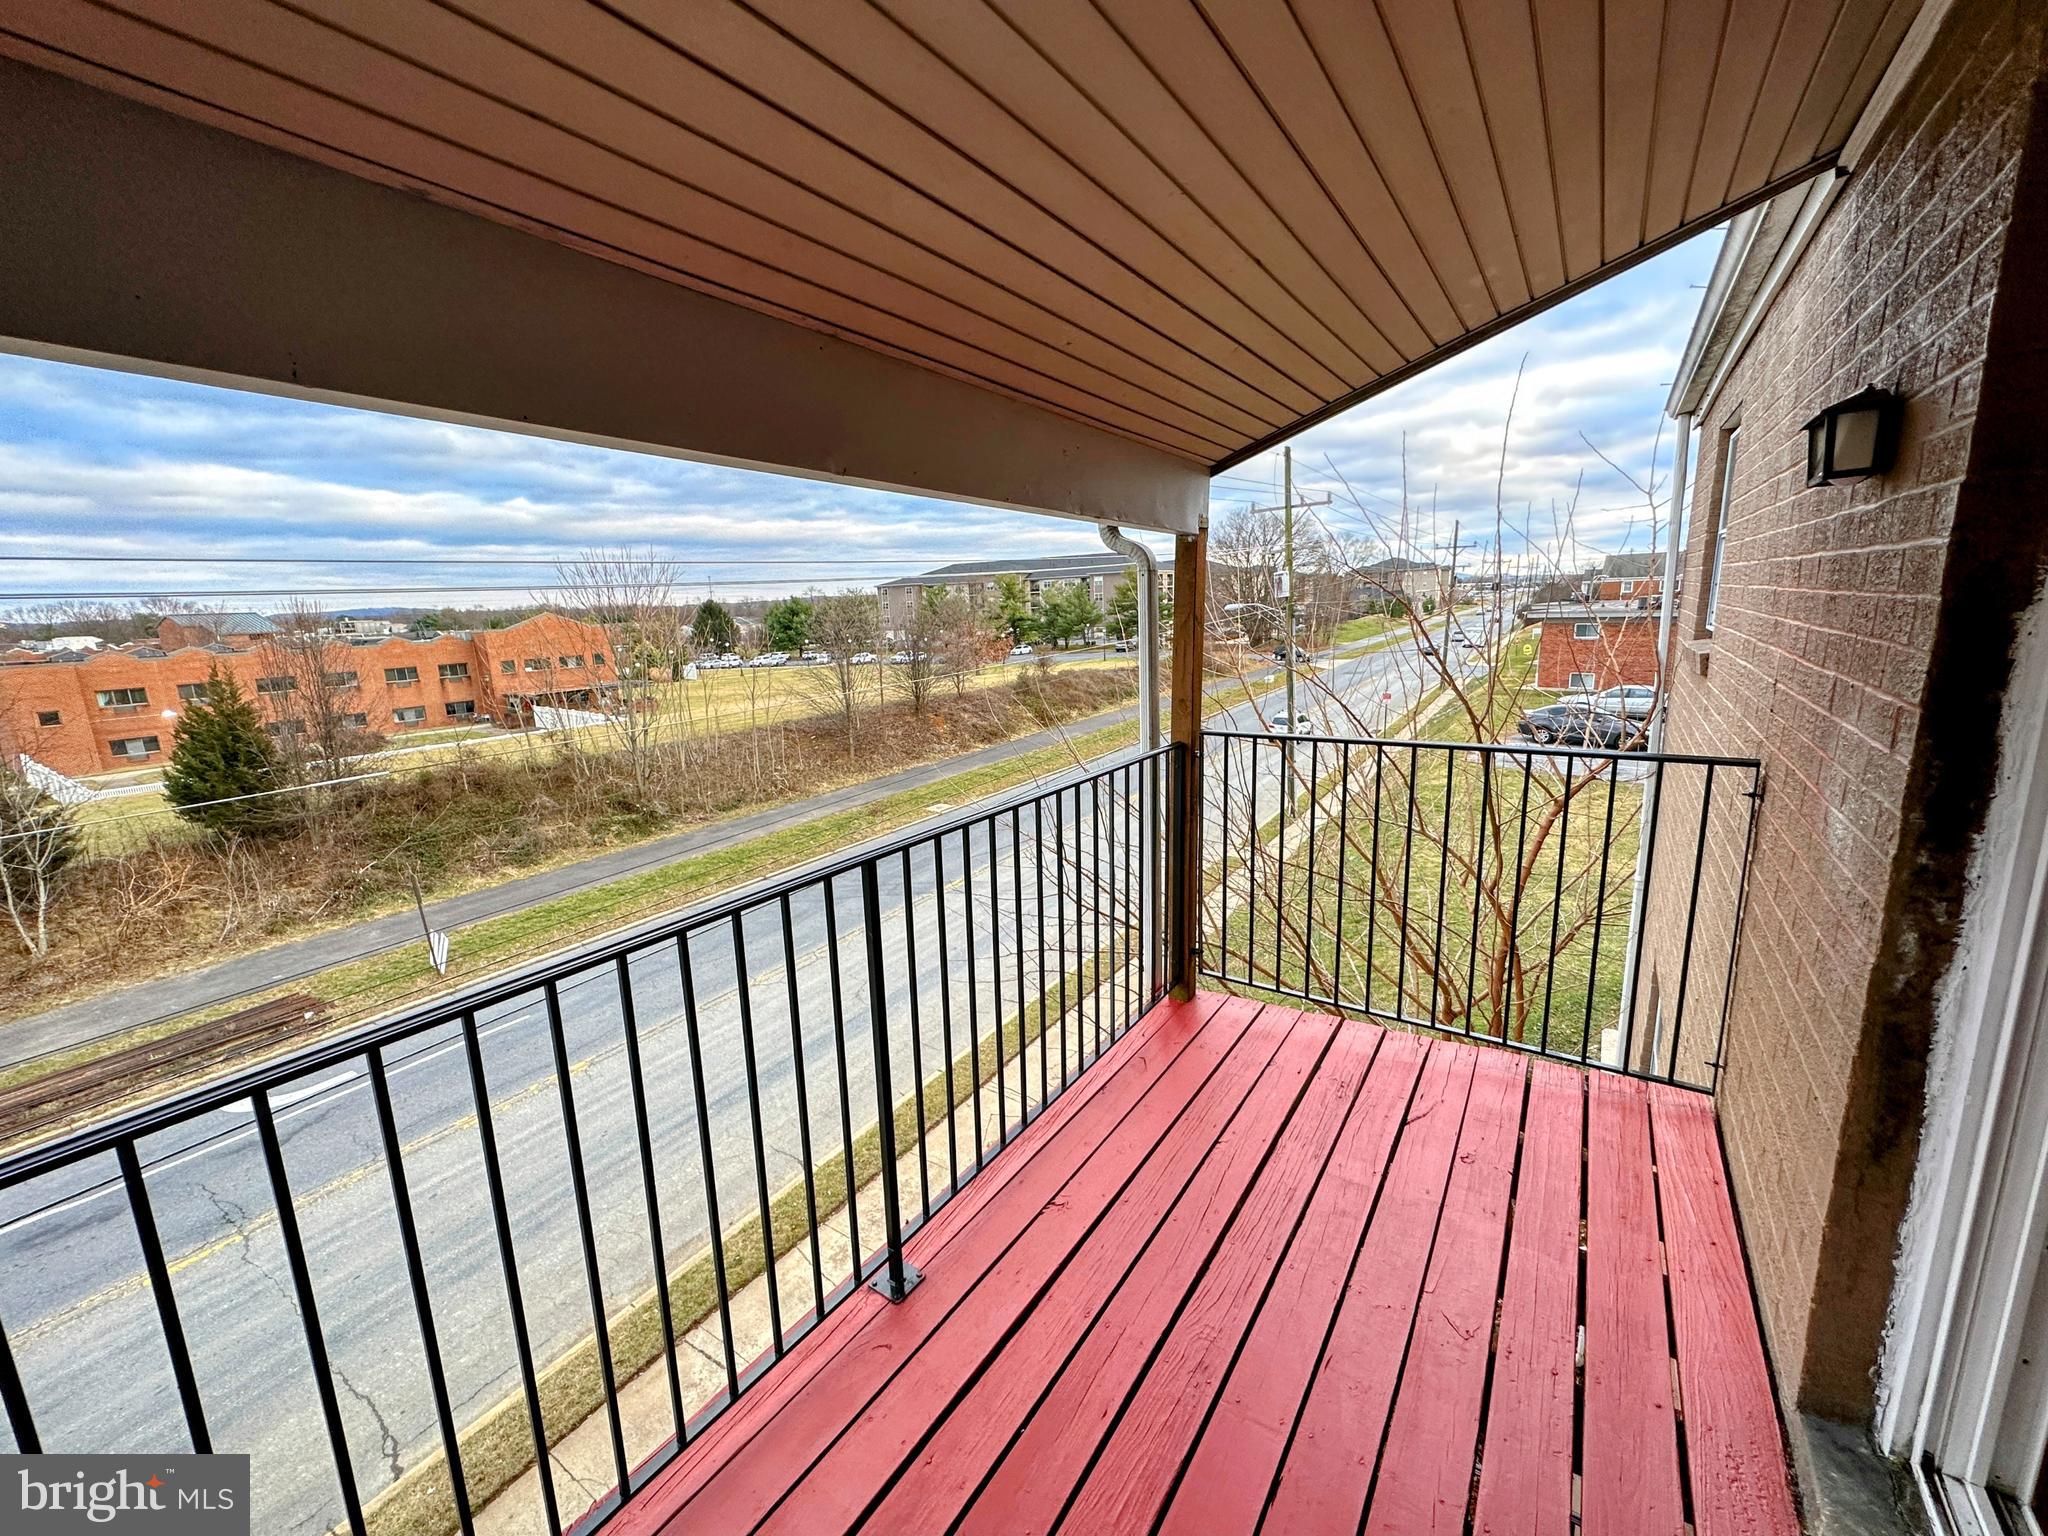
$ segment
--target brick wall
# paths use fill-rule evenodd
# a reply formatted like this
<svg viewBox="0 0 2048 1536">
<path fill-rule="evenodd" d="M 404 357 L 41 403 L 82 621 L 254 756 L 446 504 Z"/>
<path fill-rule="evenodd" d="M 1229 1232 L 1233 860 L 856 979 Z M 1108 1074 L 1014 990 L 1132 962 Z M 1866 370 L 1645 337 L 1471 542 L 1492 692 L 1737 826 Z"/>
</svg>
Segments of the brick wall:
<svg viewBox="0 0 2048 1536">
<path fill-rule="evenodd" d="M 1896 976 L 1910 968 L 1923 993 L 1940 959 L 1917 888 L 1967 851 L 1921 839 L 1931 760 L 1979 730 L 1935 732 L 1925 714 L 1941 627 L 1986 594 L 1956 590 L 1955 553 L 1994 316 L 2023 287 L 2002 264 L 2024 146 L 2031 178 L 2043 148 L 2033 98 L 2042 69 L 2041 12 L 2016 0 L 1965 0 L 1872 151 L 1842 193 L 1698 424 L 1693 519 L 1684 560 L 1668 744 L 1673 750 L 1757 755 L 1767 773 L 1728 1021 L 1719 1111 L 1780 1388 L 1796 1406 L 1848 1419 L 1867 1417 L 1896 1229 L 1916 1147 L 1927 1021 L 1898 1007 Z M 1890 475 L 1854 484 L 1807 489 L 1800 426 L 1816 409 L 1874 382 L 1908 398 L 1900 457 Z M 1683 891 L 1653 881 L 1643 1019 L 1673 984 L 1669 937 L 1683 918 Z M 1707 904 L 1730 910 L 1744 850 L 1732 835 L 1709 849 Z M 1699 604 L 1716 535 L 1726 539 L 1715 632 L 1707 636 Z M 1687 989 L 1695 1015 L 1719 1019 L 1721 977 L 1711 974 Z M 1741 428 L 1725 531 L 1714 528 L 1730 432 Z M 1698 813 L 1678 794 L 1659 813 L 1667 830 Z M 1981 728 L 1987 744 L 1996 725 L 1995 693 Z"/>
<path fill-rule="evenodd" d="M 1536 687 L 1559 690 L 1570 688 L 1573 673 L 1592 675 L 1594 691 L 1625 684 L 1655 685 L 1658 673 L 1656 651 L 1657 620 L 1653 615 L 1641 618 L 1600 620 L 1598 636 L 1581 639 L 1576 636 L 1577 623 L 1594 621 L 1544 620 L 1540 629 Z"/>
<path fill-rule="evenodd" d="M 62 773 L 77 776 L 161 763 L 171 750 L 181 685 L 204 683 L 214 665 L 233 675 L 267 719 L 281 722 L 302 716 L 306 707 L 295 692 L 261 693 L 258 679 L 289 674 L 290 661 L 265 645 L 223 653 L 193 647 L 155 658 L 108 650 L 79 663 L 35 662 L 0 666 L 0 749 L 29 755 Z M 465 723 L 469 717 L 448 712 L 449 702 L 473 701 L 477 717 L 504 718 L 510 695 L 566 694 L 599 685 L 615 676 L 605 630 L 546 613 L 505 629 L 419 640 L 399 637 L 368 643 L 333 642 L 323 662 L 334 671 L 356 671 L 359 682 L 336 707 L 365 715 L 364 729 L 384 735 Z M 159 750 L 141 759 L 116 754 L 113 743 L 156 736 Z M 100 706 L 100 693 L 140 688 L 143 701 Z M 410 684 L 388 681 L 387 668 L 417 672 Z M 443 680 L 442 665 L 467 667 L 467 675 Z M 419 721 L 399 721 L 398 710 L 424 709 Z"/>
</svg>

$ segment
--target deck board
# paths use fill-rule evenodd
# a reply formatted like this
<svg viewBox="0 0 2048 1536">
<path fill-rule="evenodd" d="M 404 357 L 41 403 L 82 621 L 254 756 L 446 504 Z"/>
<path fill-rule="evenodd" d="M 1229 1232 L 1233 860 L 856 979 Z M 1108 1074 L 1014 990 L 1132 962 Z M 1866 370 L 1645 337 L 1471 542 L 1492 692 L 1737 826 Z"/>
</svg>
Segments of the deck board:
<svg viewBox="0 0 2048 1536">
<path fill-rule="evenodd" d="M 687 1532 L 1346 1532 L 1570 1536 L 1576 1483 L 1583 1532 L 1679 1533 L 1689 1513 L 1700 1536 L 1797 1531 L 1775 1405 L 1707 1097 L 1497 1050 L 1208 996 L 1153 1011 L 909 1241 L 925 1280 L 901 1305 L 851 1296 L 616 1514 L 605 1529 L 631 1536 Z"/>
</svg>

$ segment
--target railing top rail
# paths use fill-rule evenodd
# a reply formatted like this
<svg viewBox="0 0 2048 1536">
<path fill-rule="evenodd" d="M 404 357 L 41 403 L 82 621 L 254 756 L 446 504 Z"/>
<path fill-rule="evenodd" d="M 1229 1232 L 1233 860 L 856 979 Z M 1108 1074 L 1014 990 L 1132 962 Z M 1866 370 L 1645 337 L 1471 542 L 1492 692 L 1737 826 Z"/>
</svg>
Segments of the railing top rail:
<svg viewBox="0 0 2048 1536">
<path fill-rule="evenodd" d="M 1452 750 L 1494 755 L 1502 754 L 1604 759 L 1633 762 L 1762 770 L 1759 758 L 1685 753 L 1655 753 L 1639 750 L 1497 742 L 1492 743 L 1357 736 L 1334 733 L 1301 734 L 1204 727 L 1202 735 L 1219 739 L 1262 741 L 1296 741 L 1386 748 Z"/>
<path fill-rule="evenodd" d="M 681 939 L 810 887 L 823 885 L 874 860 L 953 835 L 1122 770 L 1176 753 L 1180 744 L 1170 742 L 1148 751 L 1132 751 L 1024 795 L 1010 796 L 934 824 L 918 824 L 858 845 L 851 851 L 804 865 L 772 880 L 714 896 L 674 914 L 666 914 L 425 1001 L 292 1052 L 91 1123 L 0 1157 L 1 1190 L 274 1087 L 406 1038 L 457 1023 L 482 1010 L 538 991 L 546 982 L 594 968 L 659 944 Z"/>
</svg>

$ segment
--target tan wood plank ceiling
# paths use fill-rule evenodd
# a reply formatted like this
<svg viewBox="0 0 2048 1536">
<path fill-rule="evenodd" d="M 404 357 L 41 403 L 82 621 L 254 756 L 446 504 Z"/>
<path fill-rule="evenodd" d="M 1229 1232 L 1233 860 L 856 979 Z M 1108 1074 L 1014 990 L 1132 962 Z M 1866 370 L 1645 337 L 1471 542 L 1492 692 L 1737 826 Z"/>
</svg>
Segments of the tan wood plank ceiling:
<svg viewBox="0 0 2048 1536">
<path fill-rule="evenodd" d="M 1833 160 L 1915 14 L 1912 0 L 756 0 L 0 0 L 0 50 L 853 340 L 1218 467 Z"/>
</svg>

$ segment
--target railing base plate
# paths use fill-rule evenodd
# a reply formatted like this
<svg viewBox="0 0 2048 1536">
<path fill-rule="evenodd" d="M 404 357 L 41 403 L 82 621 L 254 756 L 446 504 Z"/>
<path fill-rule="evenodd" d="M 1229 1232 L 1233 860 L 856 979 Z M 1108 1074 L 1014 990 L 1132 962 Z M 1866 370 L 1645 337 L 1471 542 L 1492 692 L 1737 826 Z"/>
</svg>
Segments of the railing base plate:
<svg viewBox="0 0 2048 1536">
<path fill-rule="evenodd" d="M 903 1283 L 900 1292 L 894 1288 L 889 1270 L 886 1265 L 868 1282 L 870 1287 L 892 1303 L 900 1302 L 922 1281 L 922 1273 L 907 1262 L 903 1266 Z"/>
</svg>

